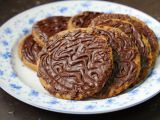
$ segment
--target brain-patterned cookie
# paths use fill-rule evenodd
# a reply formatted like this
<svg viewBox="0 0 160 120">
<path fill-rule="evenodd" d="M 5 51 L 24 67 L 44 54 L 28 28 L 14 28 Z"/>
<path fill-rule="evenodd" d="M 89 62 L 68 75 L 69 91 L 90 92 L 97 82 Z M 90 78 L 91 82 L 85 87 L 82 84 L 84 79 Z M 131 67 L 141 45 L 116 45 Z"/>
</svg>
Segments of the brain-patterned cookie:
<svg viewBox="0 0 160 120">
<path fill-rule="evenodd" d="M 149 66 L 143 66 L 146 67 L 145 71 L 146 73 L 144 74 L 147 74 L 145 76 L 141 76 L 140 80 L 141 79 L 143 80 L 146 76 L 147 75 L 148 75 L 150 71 L 154 65 L 155 62 L 158 55 L 159 48 L 158 43 L 158 41 L 154 33 L 145 23 L 138 19 L 132 16 L 127 15 L 123 14 L 105 14 L 98 16 L 94 21 L 96 24 L 103 20 L 112 19 L 118 19 L 127 21 L 131 23 L 142 36 L 145 41 L 142 41 L 147 43 L 144 43 L 148 46 L 145 47 L 149 47 L 147 44 L 149 43 L 151 48 L 152 58 L 150 61 L 151 63 L 152 60 L 151 67 Z M 149 50 L 148 52 L 144 53 L 145 54 L 149 54 Z M 149 62 L 149 61 L 145 61 L 146 63 L 151 64 L 147 62 Z M 147 48 L 148 50 L 150 49 L 148 48 Z"/>
<path fill-rule="evenodd" d="M 48 41 L 49 37 L 54 35 L 55 34 L 59 32 L 67 29 L 68 22 L 70 18 L 71 17 L 59 16 L 52 16 L 54 17 L 49 17 L 45 19 L 39 21 L 33 25 L 32 32 L 33 37 L 34 35 L 34 39 L 40 46 L 44 46 L 45 42 Z"/>
<path fill-rule="evenodd" d="M 135 44 L 137 47 L 141 55 L 141 70 L 139 78 L 134 84 L 133 82 L 133 85 L 139 81 L 143 79 L 147 76 L 148 70 L 149 72 L 152 66 L 153 59 L 152 57 L 151 48 L 149 43 L 147 39 L 146 40 L 144 36 L 143 38 L 143 34 L 139 34 L 139 33 L 134 26 L 130 23 L 126 21 L 118 19 L 101 19 L 101 21 L 98 17 L 94 19 L 93 19 L 90 25 L 91 26 L 108 26 L 118 28 L 122 30 L 126 35 L 128 35 Z"/>
<path fill-rule="evenodd" d="M 60 98 L 67 99 L 73 99 L 78 100 L 89 97 L 100 91 L 103 87 L 106 82 L 109 78 L 112 72 L 113 61 L 112 54 L 112 49 L 108 46 L 107 41 L 106 43 L 107 38 L 97 34 L 97 35 L 93 34 L 92 29 L 88 28 L 87 29 L 77 29 L 64 31 L 50 38 L 50 39 L 41 51 L 38 62 L 38 75 L 43 86 L 53 95 Z"/>
<path fill-rule="evenodd" d="M 93 18 L 98 17 L 96 16 L 103 14 L 98 12 L 85 11 L 85 12 L 80 13 L 74 16 L 69 20 L 68 27 L 69 29 L 76 28 L 83 28 L 88 27 L 88 26 Z"/>
<path fill-rule="evenodd" d="M 138 49 L 135 45 L 130 39 L 127 35 L 120 30 L 116 28 L 109 27 L 103 26 L 99 27 L 93 27 L 92 29 L 94 34 L 102 35 L 107 38 L 107 43 L 111 46 L 113 50 L 113 54 L 114 66 L 112 74 L 110 78 L 106 83 L 102 90 L 94 96 L 96 96 L 99 98 L 105 98 L 115 96 L 127 89 L 137 80 L 140 73 L 141 68 L 140 55 Z"/>
<path fill-rule="evenodd" d="M 42 48 L 33 40 L 33 36 L 31 35 L 29 35 L 26 37 L 20 42 L 19 47 L 19 55 L 22 60 L 23 63 L 30 68 L 34 70 L 37 70 L 37 63 L 38 55 Z"/>
</svg>

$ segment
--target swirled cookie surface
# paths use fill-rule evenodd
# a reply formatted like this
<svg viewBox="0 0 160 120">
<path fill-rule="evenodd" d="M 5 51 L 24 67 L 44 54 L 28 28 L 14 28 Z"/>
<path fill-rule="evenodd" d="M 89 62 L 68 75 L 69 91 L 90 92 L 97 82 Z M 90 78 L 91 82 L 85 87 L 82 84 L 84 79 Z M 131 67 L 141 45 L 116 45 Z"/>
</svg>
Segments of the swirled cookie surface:
<svg viewBox="0 0 160 120">
<path fill-rule="evenodd" d="M 50 39 L 41 51 L 40 56 L 38 62 L 38 75 L 40 78 L 42 85 L 52 94 L 57 97 L 65 99 L 75 99 L 77 100 L 92 96 L 93 95 L 101 90 L 105 83 L 111 75 L 113 62 L 112 57 L 112 49 L 108 46 L 106 42 L 107 39 L 108 38 L 93 34 L 91 29 L 76 29 L 72 30 L 68 30 L 60 33 Z"/>
<path fill-rule="evenodd" d="M 151 48 L 149 43 L 147 39 L 143 39 L 145 38 L 140 34 L 139 33 L 134 26 L 130 23 L 126 21 L 118 19 L 99 19 L 98 17 L 94 19 L 93 19 L 90 25 L 91 26 L 108 26 L 117 28 L 121 29 L 124 33 L 130 37 L 130 39 L 134 42 L 138 49 L 141 55 L 141 72 L 139 78 L 136 83 L 140 80 L 144 79 L 146 77 L 152 66 L 153 59 L 152 57 Z"/>
<path fill-rule="evenodd" d="M 127 21 L 131 23 L 135 28 L 142 36 L 144 40 L 146 49 L 148 49 L 148 52 L 144 52 L 144 54 L 149 55 L 151 51 L 152 56 L 152 57 L 149 62 L 148 60 L 144 61 L 149 64 L 151 64 L 151 66 L 145 66 L 146 68 L 146 73 L 145 73 L 146 75 L 141 78 L 139 78 L 143 80 L 149 73 L 152 68 L 153 67 L 159 52 L 157 51 L 159 50 L 158 41 L 154 33 L 145 23 L 138 19 L 132 16 L 131 16 L 124 14 L 102 14 L 104 15 L 97 16 L 97 18 L 93 21 L 96 23 L 98 23 L 103 20 L 112 19 L 118 19 Z M 148 63 L 151 62 L 153 63 Z M 148 44 L 149 42 L 149 46 Z M 151 46 L 151 50 L 150 49 Z"/>
<path fill-rule="evenodd" d="M 107 39 L 107 43 L 112 47 L 113 51 L 113 55 L 114 65 L 113 72 L 110 78 L 106 83 L 103 89 L 97 94 L 95 95 L 99 98 L 105 98 L 115 96 L 120 93 L 127 89 L 137 80 L 140 73 L 141 68 L 140 55 L 138 50 L 134 43 L 133 43 L 127 35 L 118 29 L 110 27 L 106 27 L 102 26 L 104 27 L 92 27 L 94 34 L 102 35 L 106 37 Z"/>
<path fill-rule="evenodd" d="M 36 64 L 38 56 L 38 54 L 41 50 L 41 46 L 40 48 L 33 39 L 33 38 L 31 35 L 27 37 L 24 41 L 22 49 L 22 53 L 24 57 L 27 61 L 32 63 L 35 64 Z"/>
<path fill-rule="evenodd" d="M 36 42 L 40 44 L 39 45 L 43 46 L 46 41 L 48 41 L 49 37 L 54 35 L 55 34 L 59 32 L 67 29 L 68 22 L 70 18 L 71 17 L 59 16 L 52 16 L 54 17 L 49 17 L 45 19 L 41 20 L 34 24 L 32 29 L 32 33 L 34 37 Z"/>
<path fill-rule="evenodd" d="M 96 16 L 103 14 L 98 12 L 85 11 L 85 12 L 80 13 L 74 16 L 69 20 L 68 26 L 69 30 L 71 28 L 83 28 L 88 27 L 88 26 L 93 18 L 98 17 Z"/>
<path fill-rule="evenodd" d="M 21 43 L 19 49 L 20 56 L 23 62 L 28 66 L 33 69 L 35 69 L 35 67 L 37 63 L 38 55 L 42 48 L 33 40 L 33 36 L 31 35 L 27 36 Z"/>
</svg>

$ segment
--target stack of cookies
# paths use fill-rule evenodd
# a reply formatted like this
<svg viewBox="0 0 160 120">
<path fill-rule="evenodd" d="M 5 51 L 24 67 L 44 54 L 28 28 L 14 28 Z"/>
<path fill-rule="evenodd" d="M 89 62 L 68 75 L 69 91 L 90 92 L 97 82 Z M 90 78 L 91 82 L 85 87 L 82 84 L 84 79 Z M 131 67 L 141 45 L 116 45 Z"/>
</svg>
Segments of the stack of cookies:
<svg viewBox="0 0 160 120">
<path fill-rule="evenodd" d="M 108 14 L 97 12 L 86 11 L 71 17 L 61 16 L 55 16 L 44 19 L 34 24 L 32 30 L 32 34 L 29 35 L 22 40 L 19 45 L 19 54 L 21 59 L 25 65 L 37 72 L 40 81 L 44 88 L 50 92 L 53 96 L 64 99 L 79 100 L 89 98 L 94 98 L 101 99 L 115 96 L 123 92 L 146 78 L 152 70 L 158 55 L 158 42 L 156 37 L 152 30 L 143 22 L 135 17 L 123 14 Z"/>
</svg>

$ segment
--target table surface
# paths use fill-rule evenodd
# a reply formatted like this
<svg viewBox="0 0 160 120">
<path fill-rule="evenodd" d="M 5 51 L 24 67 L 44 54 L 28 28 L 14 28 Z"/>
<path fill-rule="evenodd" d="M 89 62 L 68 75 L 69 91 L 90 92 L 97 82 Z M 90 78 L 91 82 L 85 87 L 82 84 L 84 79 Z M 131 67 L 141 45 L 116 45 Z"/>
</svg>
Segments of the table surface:
<svg viewBox="0 0 160 120">
<path fill-rule="evenodd" d="M 150 120 L 160 120 L 160 94 L 151 99 L 146 102 L 131 108 L 115 112 L 97 115 L 73 115 L 51 112 L 39 109 L 26 104 L 12 97 L 0 89 L 0 120 L 61 120 L 59 119 L 68 120 L 72 119 L 83 120 L 87 119 L 86 120 L 90 119 L 94 120 L 98 119 L 103 120 L 103 119 L 112 120 L 120 119 L 127 120 L 141 120 L 145 119 Z M 17 14 L 23 11 L 33 7 L 36 6 L 46 3 L 50 2 L 52 0 L 0 0 L 0 25 L 1 25 L 7 20 Z M 112 2 L 116 2 L 130 6 L 131 6 L 147 13 L 152 16 L 158 20 L 160 20 L 160 1 L 156 0 L 112 0 Z"/>
</svg>

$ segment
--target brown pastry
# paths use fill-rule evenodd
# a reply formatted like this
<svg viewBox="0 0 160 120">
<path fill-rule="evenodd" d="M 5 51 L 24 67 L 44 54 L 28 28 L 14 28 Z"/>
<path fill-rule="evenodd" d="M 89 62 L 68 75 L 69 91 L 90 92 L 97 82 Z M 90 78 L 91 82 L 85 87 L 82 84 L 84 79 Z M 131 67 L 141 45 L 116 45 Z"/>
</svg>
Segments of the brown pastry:
<svg viewBox="0 0 160 120">
<path fill-rule="evenodd" d="M 113 62 L 112 57 L 112 48 L 107 45 L 106 41 L 107 39 L 101 36 L 93 34 L 91 29 L 77 29 L 64 31 L 50 38 L 50 39 L 41 51 L 38 62 L 38 75 L 43 86 L 53 95 L 59 98 L 68 99 L 73 99 L 78 100 L 89 97 L 100 91 L 110 76 L 111 75 Z"/>
<path fill-rule="evenodd" d="M 19 55 L 23 63 L 30 68 L 36 71 L 37 71 L 37 63 L 38 55 L 42 48 L 33 40 L 33 36 L 31 35 L 26 36 L 20 43 L 19 46 Z"/>
<path fill-rule="evenodd" d="M 134 84 L 133 82 L 133 85 L 146 77 L 148 73 L 152 67 L 153 60 L 152 56 L 151 49 L 150 45 L 147 39 L 146 40 L 144 36 L 143 38 L 143 34 L 139 34 L 139 33 L 134 26 L 130 23 L 126 21 L 118 19 L 104 19 L 96 20 L 99 18 L 94 18 L 96 19 L 93 19 L 90 25 L 91 26 L 108 26 L 118 28 L 122 30 L 126 35 L 128 35 L 135 44 L 137 47 L 141 55 L 141 70 L 139 78 Z"/>
<path fill-rule="evenodd" d="M 141 68 L 140 55 L 140 54 L 137 47 L 135 45 L 130 39 L 127 35 L 120 30 L 116 28 L 115 28 L 103 26 L 99 27 L 92 27 L 94 35 L 95 34 L 102 35 L 107 38 L 107 43 L 111 46 L 113 50 L 113 54 L 114 66 L 112 75 L 108 81 L 106 83 L 102 90 L 98 93 L 95 95 L 99 98 L 106 98 L 115 96 L 127 89 L 137 80 L 140 73 Z"/>
<path fill-rule="evenodd" d="M 43 47 L 46 41 L 48 41 L 49 37 L 54 35 L 55 34 L 59 32 L 67 29 L 68 22 L 70 18 L 71 17 L 59 16 L 54 16 L 52 17 L 51 17 L 41 20 L 34 24 L 32 30 L 32 34 L 34 38 L 34 39 L 39 45 Z"/>
<path fill-rule="evenodd" d="M 149 61 L 143 61 L 145 62 L 149 64 L 149 65 L 151 64 L 151 67 L 149 66 L 143 66 L 146 67 L 145 71 L 146 73 L 144 74 L 148 75 L 150 72 L 150 71 L 153 67 L 156 59 L 158 55 L 158 52 L 159 48 L 157 39 L 154 33 L 145 23 L 138 19 L 132 16 L 127 15 L 123 14 L 105 14 L 98 16 L 95 20 L 94 18 L 94 23 L 100 23 L 98 22 L 102 20 L 113 19 L 118 19 L 127 21 L 131 23 L 141 35 L 142 35 L 143 39 L 147 39 L 147 41 L 142 41 L 147 43 L 144 44 L 148 45 L 148 41 L 151 47 L 152 59 Z M 148 48 L 148 52 L 144 52 L 145 56 L 147 56 L 148 55 L 150 51 L 149 48 Z M 143 78 L 139 78 L 143 80 L 146 76 L 140 76 Z M 148 63 L 151 62 L 152 60 L 152 62 L 153 63 Z M 145 47 L 150 47 L 148 46 L 147 46 Z M 145 65 L 147 65 L 146 63 Z"/>
<path fill-rule="evenodd" d="M 74 16 L 69 20 L 68 27 L 69 29 L 76 28 L 83 28 L 88 27 L 88 26 L 93 18 L 98 17 L 96 16 L 103 14 L 98 12 L 85 11 L 85 12 L 80 13 Z"/>
</svg>

